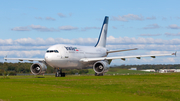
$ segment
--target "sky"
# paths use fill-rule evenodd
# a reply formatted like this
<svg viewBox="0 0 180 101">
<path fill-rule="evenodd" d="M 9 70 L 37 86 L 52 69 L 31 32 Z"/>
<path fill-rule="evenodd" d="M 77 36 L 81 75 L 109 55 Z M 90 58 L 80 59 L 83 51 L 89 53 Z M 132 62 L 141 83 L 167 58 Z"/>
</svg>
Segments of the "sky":
<svg viewBox="0 0 180 101">
<path fill-rule="evenodd" d="M 49 46 L 56 44 L 66 44 L 79 45 L 94 46 L 97 42 L 102 24 L 105 16 L 109 16 L 109 20 L 107 40 L 107 49 L 110 50 L 138 48 L 138 50 L 109 54 L 109 56 L 119 56 L 136 55 L 157 54 L 161 54 L 172 53 L 180 50 L 180 12 L 179 14 L 180 6 L 180 0 L 113 0 L 109 1 L 101 0 L 92 0 L 88 1 L 82 0 L 1 0 L 0 7 L 1 7 L 0 12 L 0 62 L 4 62 L 3 56 L 6 56 L 16 58 L 44 58 L 45 52 Z M 154 59 L 150 58 L 134 59 L 127 59 L 126 61 L 118 60 L 113 60 L 112 65 L 116 65 L 143 64 L 179 64 L 180 56 L 177 52 L 177 56 L 158 57 Z"/>
</svg>

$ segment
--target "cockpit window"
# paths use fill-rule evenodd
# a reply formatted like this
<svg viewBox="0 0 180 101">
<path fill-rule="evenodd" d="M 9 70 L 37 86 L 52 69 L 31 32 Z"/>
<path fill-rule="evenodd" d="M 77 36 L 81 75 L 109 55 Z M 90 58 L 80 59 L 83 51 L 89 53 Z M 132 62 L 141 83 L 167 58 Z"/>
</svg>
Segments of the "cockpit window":
<svg viewBox="0 0 180 101">
<path fill-rule="evenodd" d="M 58 50 L 47 50 L 46 53 L 59 53 Z"/>
<path fill-rule="evenodd" d="M 58 53 L 58 51 L 56 50 L 53 51 L 56 53 Z"/>
</svg>

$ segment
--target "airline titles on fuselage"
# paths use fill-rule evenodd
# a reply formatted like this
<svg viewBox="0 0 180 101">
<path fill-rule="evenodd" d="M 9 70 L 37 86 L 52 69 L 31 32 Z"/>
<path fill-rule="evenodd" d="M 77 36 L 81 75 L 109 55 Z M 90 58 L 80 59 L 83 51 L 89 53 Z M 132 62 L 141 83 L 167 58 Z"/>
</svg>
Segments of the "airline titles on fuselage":
<svg viewBox="0 0 180 101">
<path fill-rule="evenodd" d="M 69 47 L 63 46 L 65 47 L 67 51 L 80 51 L 76 48 L 78 47 Z"/>
</svg>

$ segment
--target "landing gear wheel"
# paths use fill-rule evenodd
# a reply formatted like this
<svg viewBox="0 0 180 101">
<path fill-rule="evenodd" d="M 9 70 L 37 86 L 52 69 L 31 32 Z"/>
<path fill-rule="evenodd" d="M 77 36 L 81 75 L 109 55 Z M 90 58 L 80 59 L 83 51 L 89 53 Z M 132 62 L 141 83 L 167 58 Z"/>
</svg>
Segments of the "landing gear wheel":
<svg viewBox="0 0 180 101">
<path fill-rule="evenodd" d="M 65 73 L 61 73 L 61 77 L 65 77 Z"/>
<path fill-rule="evenodd" d="M 58 77 L 58 75 L 59 74 L 55 73 L 55 77 Z"/>
<path fill-rule="evenodd" d="M 62 73 L 62 69 L 58 68 L 57 67 L 57 72 L 55 73 L 55 77 L 65 77 L 65 73 Z"/>
</svg>

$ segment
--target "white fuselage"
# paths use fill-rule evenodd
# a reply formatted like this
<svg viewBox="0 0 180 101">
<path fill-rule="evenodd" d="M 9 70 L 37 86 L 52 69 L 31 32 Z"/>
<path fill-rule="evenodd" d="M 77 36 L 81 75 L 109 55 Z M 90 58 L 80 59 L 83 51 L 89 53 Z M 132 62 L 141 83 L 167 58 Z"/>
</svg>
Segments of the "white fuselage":
<svg viewBox="0 0 180 101">
<path fill-rule="evenodd" d="M 70 45 L 56 44 L 58 45 L 54 45 L 48 48 L 46 53 L 45 55 L 45 59 L 46 63 L 54 68 L 72 69 L 72 68 L 76 69 L 80 69 L 88 67 L 93 65 L 95 63 L 93 62 L 89 63 L 84 63 L 80 61 L 79 60 L 83 58 L 89 58 L 106 57 L 107 55 L 107 49 L 103 47 L 98 47 L 86 46 L 82 46 Z"/>
</svg>

